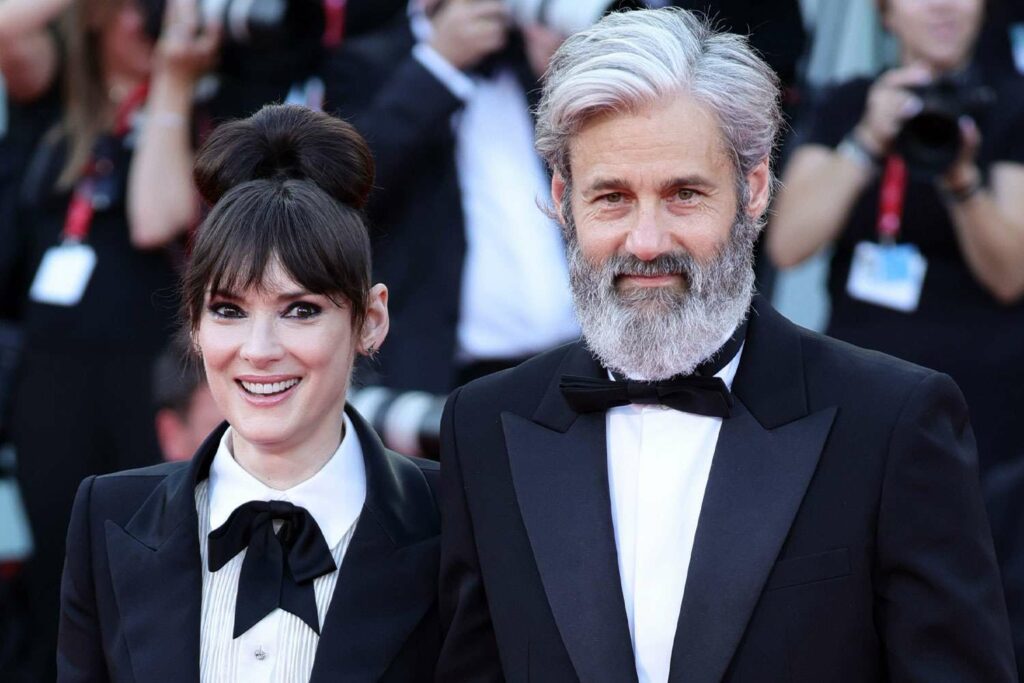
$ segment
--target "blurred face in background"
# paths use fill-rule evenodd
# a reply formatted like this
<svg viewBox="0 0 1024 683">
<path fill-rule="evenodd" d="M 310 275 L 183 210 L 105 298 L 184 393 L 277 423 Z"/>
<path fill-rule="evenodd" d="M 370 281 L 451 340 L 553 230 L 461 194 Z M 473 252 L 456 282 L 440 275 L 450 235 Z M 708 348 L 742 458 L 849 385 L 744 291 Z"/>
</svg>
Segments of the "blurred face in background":
<svg viewBox="0 0 1024 683">
<path fill-rule="evenodd" d="M 94 31 L 98 34 L 100 57 L 105 73 L 115 73 L 124 78 L 143 79 L 149 76 L 153 64 L 154 44 L 145 30 L 145 17 L 139 4 L 133 0 L 112 0 L 98 1 L 94 0 L 90 23 Z"/>
<path fill-rule="evenodd" d="M 158 440 L 165 460 L 178 461 L 190 459 L 205 439 L 222 421 L 223 417 L 207 385 L 203 382 L 194 389 L 184 410 L 172 408 L 163 408 L 156 414 L 156 428 Z"/>
<path fill-rule="evenodd" d="M 900 40 L 904 65 L 920 62 L 939 72 L 954 70 L 965 65 L 971 56 L 983 18 L 985 0 L 886 0 L 882 3 L 882 14 L 885 27 Z"/>
</svg>

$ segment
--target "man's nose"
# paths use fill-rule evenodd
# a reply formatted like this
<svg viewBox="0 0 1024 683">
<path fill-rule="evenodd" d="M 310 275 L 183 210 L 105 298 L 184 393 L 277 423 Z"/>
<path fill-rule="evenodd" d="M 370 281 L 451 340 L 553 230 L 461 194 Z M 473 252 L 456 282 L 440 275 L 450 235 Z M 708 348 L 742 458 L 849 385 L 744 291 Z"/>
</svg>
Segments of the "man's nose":
<svg viewBox="0 0 1024 683">
<path fill-rule="evenodd" d="M 250 323 L 247 335 L 240 350 L 241 357 L 255 366 L 260 367 L 279 359 L 283 356 L 283 348 L 277 329 L 276 320 L 266 317 L 253 317 Z"/>
<path fill-rule="evenodd" d="M 629 231 L 624 246 L 627 252 L 643 261 L 650 261 L 672 250 L 671 235 L 667 225 L 661 218 L 656 206 L 646 206 L 642 205 L 637 208 L 635 221 Z"/>
</svg>

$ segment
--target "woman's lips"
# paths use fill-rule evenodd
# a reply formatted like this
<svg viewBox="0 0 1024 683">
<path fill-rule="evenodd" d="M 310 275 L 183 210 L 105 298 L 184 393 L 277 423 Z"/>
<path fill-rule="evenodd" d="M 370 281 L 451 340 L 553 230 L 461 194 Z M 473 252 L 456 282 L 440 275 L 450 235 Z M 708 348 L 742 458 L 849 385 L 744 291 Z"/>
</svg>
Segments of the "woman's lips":
<svg viewBox="0 0 1024 683">
<path fill-rule="evenodd" d="M 250 377 L 236 378 L 236 384 L 245 400 L 254 406 L 271 406 L 281 403 L 294 393 L 301 382 L 301 378 L 293 377 L 273 376 L 275 377 Z"/>
</svg>

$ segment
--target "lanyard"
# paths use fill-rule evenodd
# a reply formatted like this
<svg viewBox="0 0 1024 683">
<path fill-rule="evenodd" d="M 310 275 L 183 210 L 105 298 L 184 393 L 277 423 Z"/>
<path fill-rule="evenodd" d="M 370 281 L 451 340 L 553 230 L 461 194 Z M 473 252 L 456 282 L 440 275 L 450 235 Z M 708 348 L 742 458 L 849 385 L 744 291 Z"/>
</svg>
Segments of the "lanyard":
<svg viewBox="0 0 1024 683">
<path fill-rule="evenodd" d="M 344 35 L 345 21 L 345 13 L 347 0 L 323 0 L 323 6 L 325 21 L 324 32 L 322 38 L 322 45 L 326 48 L 330 49 L 338 47 L 341 43 Z"/>
<path fill-rule="evenodd" d="M 889 244 L 894 243 L 900 232 L 907 186 L 908 175 L 906 162 L 900 156 L 892 155 L 887 158 L 881 181 L 877 230 L 880 242 Z"/>
<path fill-rule="evenodd" d="M 109 193 L 99 190 L 110 186 L 110 176 L 115 172 L 110 145 L 102 145 L 102 138 L 97 143 L 85 167 L 81 179 L 75 184 L 67 211 L 62 236 L 64 241 L 82 242 L 86 240 L 90 231 L 95 210 L 107 208 L 110 201 Z M 119 142 L 131 129 L 134 116 L 144 103 L 148 93 L 148 83 L 138 85 L 119 105 L 115 114 L 112 141 Z M 103 152 L 98 151 L 105 146 Z"/>
</svg>

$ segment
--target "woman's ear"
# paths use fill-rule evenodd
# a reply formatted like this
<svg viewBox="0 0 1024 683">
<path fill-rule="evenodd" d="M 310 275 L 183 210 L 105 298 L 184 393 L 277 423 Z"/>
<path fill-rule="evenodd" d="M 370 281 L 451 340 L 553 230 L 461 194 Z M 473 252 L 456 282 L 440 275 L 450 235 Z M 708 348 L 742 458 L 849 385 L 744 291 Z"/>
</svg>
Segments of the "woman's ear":
<svg viewBox="0 0 1024 683">
<path fill-rule="evenodd" d="M 389 331 L 389 316 L 387 307 L 388 297 L 388 291 L 386 285 L 378 283 L 371 288 L 367 300 L 366 312 L 360 333 L 358 351 L 363 355 L 372 357 L 380 348 Z"/>
</svg>

